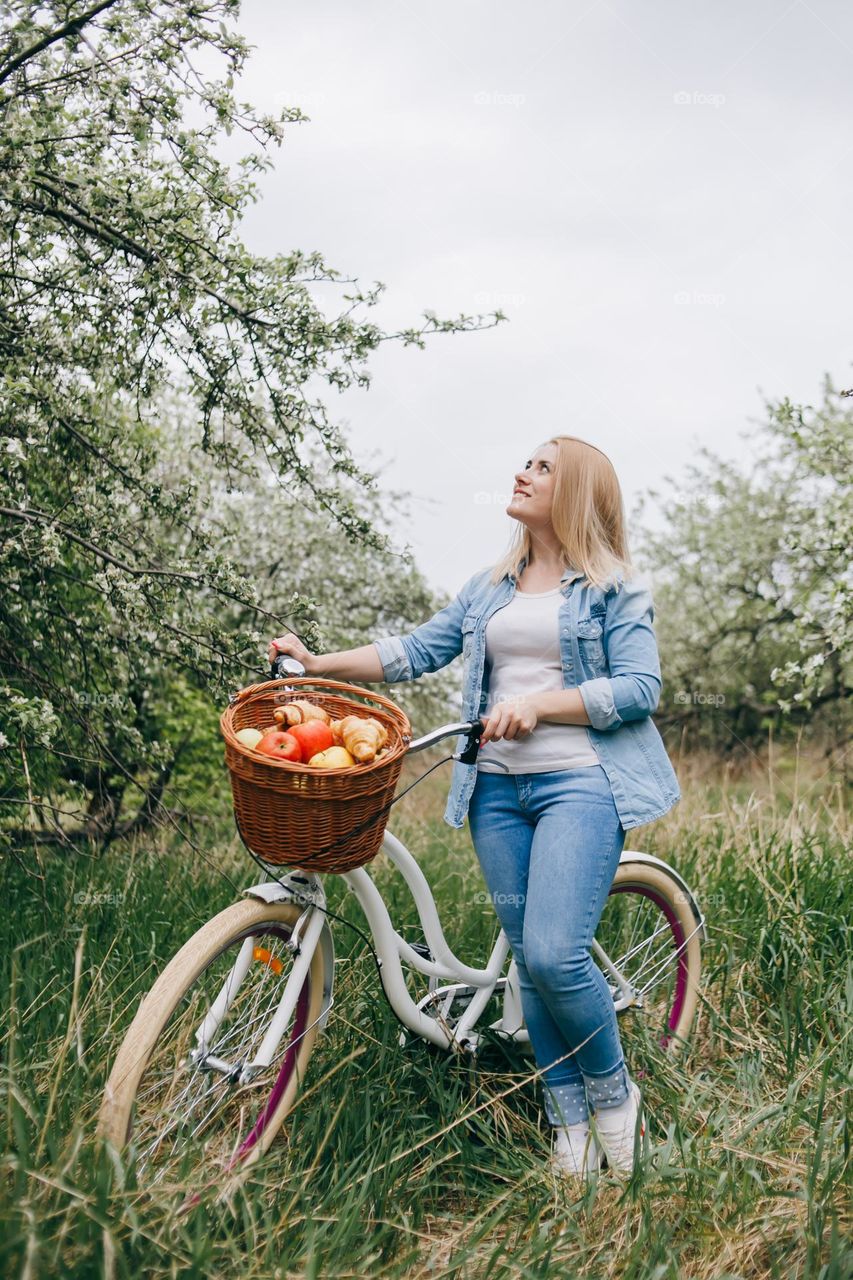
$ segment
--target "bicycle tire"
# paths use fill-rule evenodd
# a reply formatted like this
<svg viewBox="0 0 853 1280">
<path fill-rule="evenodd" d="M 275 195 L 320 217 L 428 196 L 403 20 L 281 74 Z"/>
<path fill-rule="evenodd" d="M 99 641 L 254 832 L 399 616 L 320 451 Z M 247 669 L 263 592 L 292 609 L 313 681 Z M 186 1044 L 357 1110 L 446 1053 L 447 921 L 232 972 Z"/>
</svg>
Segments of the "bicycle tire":
<svg viewBox="0 0 853 1280">
<path fill-rule="evenodd" d="M 629 853 L 617 869 L 608 899 L 619 894 L 636 893 L 652 901 L 665 917 L 675 942 L 676 972 L 674 1001 L 667 1018 L 667 1028 L 660 1047 L 675 1057 L 685 1046 L 695 1015 L 698 1002 L 701 971 L 701 939 L 688 895 L 665 869 L 640 861 L 631 861 Z"/>
<path fill-rule="evenodd" d="M 135 1106 L 158 1047 L 188 996 L 219 958 L 249 937 L 261 936 L 260 932 L 289 936 L 304 909 L 292 903 L 268 903 L 249 898 L 227 907 L 198 930 L 172 958 L 143 999 L 119 1049 L 105 1088 L 96 1132 L 123 1152 L 134 1139 Z M 297 1002 L 296 1009 L 277 1052 L 275 1080 L 258 1118 L 243 1138 L 230 1163 L 215 1170 L 216 1177 L 233 1176 L 238 1180 L 269 1148 L 294 1102 L 314 1045 L 327 975 L 324 949 L 318 941 Z M 198 1024 L 198 1009 L 186 1021 Z"/>
</svg>

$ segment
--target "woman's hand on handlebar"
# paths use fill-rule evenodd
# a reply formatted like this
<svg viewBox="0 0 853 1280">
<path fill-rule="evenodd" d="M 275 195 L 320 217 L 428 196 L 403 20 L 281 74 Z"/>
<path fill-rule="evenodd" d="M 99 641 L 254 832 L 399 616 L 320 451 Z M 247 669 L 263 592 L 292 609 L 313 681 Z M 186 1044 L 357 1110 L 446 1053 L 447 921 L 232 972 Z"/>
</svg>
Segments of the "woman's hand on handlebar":
<svg viewBox="0 0 853 1280">
<path fill-rule="evenodd" d="M 481 746 L 494 739 L 506 738 L 511 740 L 525 738 L 533 732 L 539 720 L 537 708 L 532 698 L 525 695 L 516 695 L 505 699 L 494 707 L 485 722 L 485 728 L 480 740 Z"/>
<path fill-rule="evenodd" d="M 268 647 L 268 657 L 271 665 L 279 654 L 285 654 L 298 660 L 304 667 L 307 675 L 317 674 L 317 655 L 312 654 L 295 634 L 287 633 L 272 640 Z"/>
</svg>

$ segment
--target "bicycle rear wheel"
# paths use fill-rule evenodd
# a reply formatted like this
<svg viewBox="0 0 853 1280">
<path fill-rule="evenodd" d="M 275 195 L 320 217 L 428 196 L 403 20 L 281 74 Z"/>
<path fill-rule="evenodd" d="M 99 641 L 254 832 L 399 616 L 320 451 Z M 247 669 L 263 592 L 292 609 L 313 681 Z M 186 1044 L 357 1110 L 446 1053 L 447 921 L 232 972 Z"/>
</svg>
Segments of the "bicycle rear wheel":
<svg viewBox="0 0 853 1280">
<path fill-rule="evenodd" d="M 287 945 L 303 909 L 291 903 L 269 904 L 248 898 L 230 906 L 204 925 L 175 955 L 144 998 L 119 1051 L 107 1083 L 98 1122 L 98 1133 L 131 1156 L 140 1185 L 172 1189 L 196 1199 L 204 1186 L 237 1180 L 269 1147 L 294 1102 L 314 1044 L 327 976 L 324 948 L 318 942 L 298 994 L 296 1006 L 270 1064 L 250 1081 L 240 1084 L 239 1071 L 254 1059 L 281 999 L 295 957 Z M 197 1034 L 217 998 L 226 992 L 228 1008 L 202 1051 Z M 246 971 L 238 985 L 232 977 L 241 954 Z"/>
<path fill-rule="evenodd" d="M 596 934 L 596 941 L 632 988 L 633 996 L 626 999 L 614 977 L 597 956 L 613 995 L 617 1013 L 630 1011 L 631 1057 L 644 1043 L 649 1055 L 661 1051 L 674 1056 L 685 1046 L 697 1007 L 701 966 L 701 944 L 699 930 L 688 895 L 665 870 L 645 862 L 630 860 L 630 855 L 619 865 Z"/>
</svg>

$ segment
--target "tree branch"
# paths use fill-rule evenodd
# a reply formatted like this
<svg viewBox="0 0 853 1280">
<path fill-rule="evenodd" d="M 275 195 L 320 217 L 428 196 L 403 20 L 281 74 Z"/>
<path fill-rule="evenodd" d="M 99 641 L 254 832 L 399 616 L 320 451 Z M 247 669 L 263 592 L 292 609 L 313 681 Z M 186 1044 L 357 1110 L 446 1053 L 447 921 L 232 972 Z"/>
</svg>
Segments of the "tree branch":
<svg viewBox="0 0 853 1280">
<path fill-rule="evenodd" d="M 183 571 L 144 567 L 134 567 L 119 559 L 72 531 L 68 526 L 46 513 L 31 510 L 0 507 L 0 516 L 5 516 L 32 524 L 42 524 L 57 528 L 70 540 L 81 546 L 105 562 L 134 577 L 163 577 L 190 582 L 207 586 L 216 593 L 278 624 L 287 620 L 239 596 L 205 580 L 203 576 Z"/>
<path fill-rule="evenodd" d="M 66 37 L 79 31 L 100 13 L 114 6 L 119 0 L 101 0 L 101 2 L 54 31 L 45 33 L 43 37 L 12 59 L 0 73 L 0 85 L 19 68 L 19 67 L 46 48 Z"/>
</svg>

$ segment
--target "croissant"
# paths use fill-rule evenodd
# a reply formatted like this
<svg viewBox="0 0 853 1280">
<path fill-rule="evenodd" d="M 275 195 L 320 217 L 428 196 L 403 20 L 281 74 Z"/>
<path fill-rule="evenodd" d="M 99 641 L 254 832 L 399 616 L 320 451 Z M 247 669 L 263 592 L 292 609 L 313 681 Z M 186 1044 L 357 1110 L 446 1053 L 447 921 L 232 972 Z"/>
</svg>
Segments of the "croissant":
<svg viewBox="0 0 853 1280">
<path fill-rule="evenodd" d="M 333 734 L 334 741 L 335 745 L 344 745 L 341 730 L 341 726 L 344 718 L 337 720 L 330 720 L 330 728 Z"/>
<path fill-rule="evenodd" d="M 303 723 L 310 720 L 320 720 L 325 723 L 330 724 L 331 716 L 323 708 L 306 700 L 296 699 L 274 710 L 273 717 L 276 722 L 288 726 Z"/>
<path fill-rule="evenodd" d="M 388 740 L 388 732 L 384 725 L 372 717 L 366 718 L 350 715 L 335 723 L 339 726 L 342 743 L 358 763 L 371 763 Z"/>
</svg>

